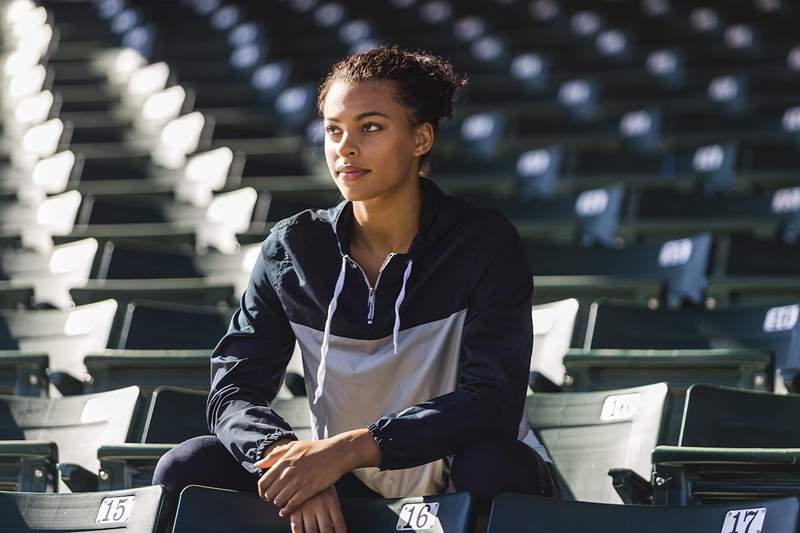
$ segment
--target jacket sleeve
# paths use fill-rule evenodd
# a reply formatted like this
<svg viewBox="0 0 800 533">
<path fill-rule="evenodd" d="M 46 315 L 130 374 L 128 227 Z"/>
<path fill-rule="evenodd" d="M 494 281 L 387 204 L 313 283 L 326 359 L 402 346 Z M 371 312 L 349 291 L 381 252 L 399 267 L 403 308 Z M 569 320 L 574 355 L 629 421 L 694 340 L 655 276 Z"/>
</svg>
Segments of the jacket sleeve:
<svg viewBox="0 0 800 533">
<path fill-rule="evenodd" d="M 533 277 L 527 262 L 520 237 L 510 223 L 499 217 L 494 222 L 495 231 L 487 231 L 486 249 L 492 254 L 469 301 L 462 337 L 461 366 L 458 385 L 455 391 L 384 417 L 368 428 L 382 453 L 381 469 L 398 469 L 414 467 L 451 455 L 470 442 L 488 438 L 517 438 L 526 395 L 533 339 L 532 312 Z"/>
<path fill-rule="evenodd" d="M 211 355 L 211 387 L 207 404 L 207 417 L 209 428 L 244 468 L 253 473 L 261 471 L 253 464 L 260 459 L 264 449 L 275 441 L 284 438 L 296 439 L 291 427 L 270 406 L 280 389 L 294 346 L 295 338 L 283 308 L 267 275 L 268 265 L 264 251 L 265 241 L 241 301 L 240 308 L 234 313 L 227 333 L 220 341 Z"/>
</svg>

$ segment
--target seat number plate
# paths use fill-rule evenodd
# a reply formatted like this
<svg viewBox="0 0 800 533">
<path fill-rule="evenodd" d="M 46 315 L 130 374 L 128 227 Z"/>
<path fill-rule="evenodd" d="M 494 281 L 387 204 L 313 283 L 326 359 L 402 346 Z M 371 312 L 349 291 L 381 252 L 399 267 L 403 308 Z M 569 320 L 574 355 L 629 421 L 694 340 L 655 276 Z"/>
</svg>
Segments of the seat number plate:
<svg viewBox="0 0 800 533">
<path fill-rule="evenodd" d="M 131 515 L 135 501 L 135 496 L 125 496 L 123 497 L 109 497 L 102 500 L 96 519 L 96 524 L 107 524 L 124 523 L 128 521 Z"/>
<path fill-rule="evenodd" d="M 439 502 L 431 502 L 429 503 L 411 503 L 403 505 L 399 514 L 399 519 L 396 528 L 399 531 L 413 531 L 433 529 L 438 523 L 437 517 L 439 506 Z"/>
<path fill-rule="evenodd" d="M 760 533 L 762 530 L 766 513 L 766 508 L 753 508 L 755 509 L 732 510 L 727 512 L 721 533 Z"/>
</svg>

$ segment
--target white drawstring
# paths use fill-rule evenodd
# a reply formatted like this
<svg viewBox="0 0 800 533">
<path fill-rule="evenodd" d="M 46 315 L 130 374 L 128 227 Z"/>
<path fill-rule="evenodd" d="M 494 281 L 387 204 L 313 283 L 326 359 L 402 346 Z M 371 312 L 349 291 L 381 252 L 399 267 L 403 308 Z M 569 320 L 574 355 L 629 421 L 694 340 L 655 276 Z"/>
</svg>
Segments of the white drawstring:
<svg viewBox="0 0 800 533">
<path fill-rule="evenodd" d="M 317 375 L 317 386 L 315 391 L 313 404 L 316 404 L 323 394 L 325 377 L 326 377 L 326 362 L 329 349 L 330 329 L 333 316 L 337 307 L 338 299 L 342 291 L 345 279 L 347 262 L 347 257 L 343 255 L 341 269 L 335 285 L 333 297 L 329 303 L 321 348 L 321 357 Z M 398 349 L 398 340 L 400 325 L 400 315 L 399 311 L 405 297 L 406 288 L 407 282 L 411 274 L 413 264 L 413 260 L 409 260 L 404 271 L 403 279 L 401 289 L 395 303 L 395 320 L 393 330 L 393 343 L 394 353 L 396 356 Z"/>
<path fill-rule="evenodd" d="M 326 375 L 326 361 L 329 348 L 329 343 L 331 322 L 336 309 L 339 296 L 343 288 L 345 278 L 347 262 L 347 257 L 343 255 L 341 269 L 337 279 L 332 299 L 328 307 L 321 350 L 321 357 L 317 375 L 317 385 L 314 397 L 314 404 L 316 404 L 323 394 L 324 382 Z"/>
<path fill-rule="evenodd" d="M 394 354 L 397 355 L 398 347 L 398 338 L 400 326 L 400 316 L 399 311 L 405 297 L 406 285 L 411 273 L 413 262 L 413 260 L 409 260 L 404 272 L 402 286 L 399 294 L 395 303 L 395 320 L 393 330 L 393 340 Z"/>
</svg>

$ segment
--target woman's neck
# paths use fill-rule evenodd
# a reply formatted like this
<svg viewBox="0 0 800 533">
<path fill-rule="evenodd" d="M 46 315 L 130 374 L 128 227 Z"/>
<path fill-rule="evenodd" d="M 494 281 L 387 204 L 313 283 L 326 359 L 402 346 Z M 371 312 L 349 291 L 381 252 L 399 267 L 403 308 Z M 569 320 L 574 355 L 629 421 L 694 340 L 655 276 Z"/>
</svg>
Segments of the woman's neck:
<svg viewBox="0 0 800 533">
<path fill-rule="evenodd" d="M 391 252 L 403 253 L 407 252 L 418 230 L 421 206 L 421 191 L 418 179 L 410 179 L 400 187 L 371 200 L 353 202 L 354 229 L 351 246 L 376 257 L 384 257 Z"/>
</svg>

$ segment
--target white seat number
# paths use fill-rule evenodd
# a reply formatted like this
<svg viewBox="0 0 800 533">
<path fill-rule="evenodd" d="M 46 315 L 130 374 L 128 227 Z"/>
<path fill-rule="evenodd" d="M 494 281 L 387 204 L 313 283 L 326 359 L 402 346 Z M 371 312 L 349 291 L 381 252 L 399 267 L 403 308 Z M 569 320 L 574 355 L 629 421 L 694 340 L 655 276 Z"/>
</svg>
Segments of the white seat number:
<svg viewBox="0 0 800 533">
<path fill-rule="evenodd" d="M 764 521 L 766 514 L 766 508 L 754 508 L 756 509 L 733 510 L 727 512 L 722 528 L 721 533 L 760 533 L 763 528 Z"/>
<path fill-rule="evenodd" d="M 437 517 L 439 506 L 439 502 L 431 502 L 429 503 L 411 503 L 403 505 L 400 512 L 398 522 L 396 528 L 399 531 L 413 531 L 433 529 L 438 523 Z"/>
<path fill-rule="evenodd" d="M 131 515 L 135 501 L 135 496 L 127 496 L 123 497 L 111 497 L 103 499 L 99 508 L 96 520 L 96 524 L 105 524 L 124 523 L 128 521 Z"/>
</svg>

